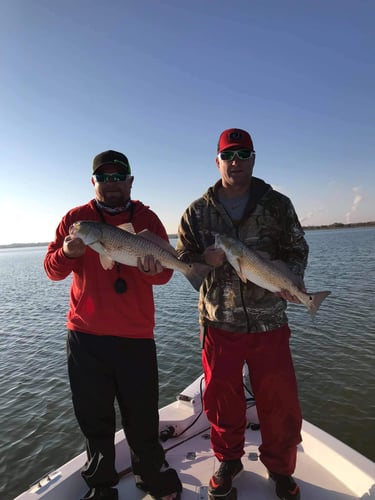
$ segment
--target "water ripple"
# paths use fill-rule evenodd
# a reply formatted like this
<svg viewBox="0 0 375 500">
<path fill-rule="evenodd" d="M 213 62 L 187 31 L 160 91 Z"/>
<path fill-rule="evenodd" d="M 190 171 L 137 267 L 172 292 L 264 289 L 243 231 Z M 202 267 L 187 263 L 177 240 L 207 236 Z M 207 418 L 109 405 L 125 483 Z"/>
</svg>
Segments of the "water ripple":
<svg viewBox="0 0 375 500">
<path fill-rule="evenodd" d="M 57 467 L 83 450 L 84 444 L 72 410 L 65 358 L 65 325 L 70 279 L 60 282 L 49 282 L 41 266 L 46 248 L 0 250 L 0 278 L 2 285 L 0 293 L 0 402 L 1 406 L 0 465 L 1 482 L 0 497 L 9 500 L 45 473 Z M 352 230 L 312 231 L 306 234 L 310 248 L 310 257 L 305 279 L 308 291 L 331 289 L 332 293 L 323 303 L 313 321 L 304 306 L 291 304 L 288 309 L 292 333 L 291 344 L 304 417 L 374 460 L 375 422 L 375 378 L 373 366 L 375 335 L 375 250 L 375 229 Z M 199 330 L 197 310 L 198 294 L 181 274 L 175 273 L 168 285 L 155 287 L 156 317 L 156 335 L 160 381 L 160 405 L 168 404 L 191 381 L 201 373 Z M 13 473 L 16 467 L 18 472 L 16 480 Z"/>
</svg>

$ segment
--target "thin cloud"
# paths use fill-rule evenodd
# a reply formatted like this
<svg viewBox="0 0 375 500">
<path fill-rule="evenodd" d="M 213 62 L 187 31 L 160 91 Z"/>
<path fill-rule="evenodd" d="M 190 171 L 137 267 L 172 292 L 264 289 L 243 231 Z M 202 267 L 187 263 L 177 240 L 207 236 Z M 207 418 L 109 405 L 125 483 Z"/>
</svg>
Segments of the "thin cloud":
<svg viewBox="0 0 375 500">
<path fill-rule="evenodd" d="M 315 214 L 315 212 L 311 211 L 310 212 L 305 215 L 305 216 L 300 219 L 301 224 L 305 224 L 305 223 L 313 218 Z"/>
<path fill-rule="evenodd" d="M 360 194 L 361 188 L 359 187 L 353 187 L 352 190 L 355 194 L 350 210 L 346 214 L 346 219 L 347 223 L 351 223 L 351 217 L 357 210 L 359 206 L 363 199 L 363 197 L 361 193 Z"/>
</svg>

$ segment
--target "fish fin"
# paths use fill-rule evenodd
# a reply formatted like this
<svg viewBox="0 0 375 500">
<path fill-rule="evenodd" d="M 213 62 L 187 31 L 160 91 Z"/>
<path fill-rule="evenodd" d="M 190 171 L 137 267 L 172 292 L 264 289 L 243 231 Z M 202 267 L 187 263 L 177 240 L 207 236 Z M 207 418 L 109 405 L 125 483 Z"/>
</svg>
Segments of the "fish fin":
<svg viewBox="0 0 375 500">
<path fill-rule="evenodd" d="M 235 269 L 239 277 L 243 283 L 245 283 L 247 282 L 247 278 L 246 277 L 242 271 L 241 262 L 242 261 L 238 258 L 236 261 L 238 265 Z"/>
<path fill-rule="evenodd" d="M 89 247 L 98 253 L 101 258 L 102 255 L 106 255 L 107 252 L 104 245 L 99 241 L 94 241 L 96 242 L 88 243 L 88 245 Z"/>
<path fill-rule="evenodd" d="M 105 254 L 100 253 L 99 255 L 99 259 L 102 266 L 105 270 L 110 270 L 114 267 L 115 263 L 115 262 L 112 258 Z"/>
<path fill-rule="evenodd" d="M 318 292 L 309 294 L 309 302 L 307 305 L 307 307 L 309 311 L 312 318 L 314 318 L 315 315 L 318 309 L 323 301 L 331 292 L 329 291 L 320 291 L 322 292 Z"/>
<path fill-rule="evenodd" d="M 174 256 L 178 258 L 177 252 L 173 246 L 168 242 L 159 236 L 152 232 L 147 229 L 145 229 L 138 233 L 137 232 L 137 236 L 139 236 L 157 245 Z"/>
<path fill-rule="evenodd" d="M 247 282 L 247 278 L 240 272 L 237 271 L 237 273 L 242 282 L 245 283 Z"/>
<path fill-rule="evenodd" d="M 130 222 L 126 223 L 124 223 L 120 225 L 116 226 L 116 227 L 120 229 L 128 232 L 134 234 L 136 234 L 135 231 L 133 224 Z"/>
</svg>

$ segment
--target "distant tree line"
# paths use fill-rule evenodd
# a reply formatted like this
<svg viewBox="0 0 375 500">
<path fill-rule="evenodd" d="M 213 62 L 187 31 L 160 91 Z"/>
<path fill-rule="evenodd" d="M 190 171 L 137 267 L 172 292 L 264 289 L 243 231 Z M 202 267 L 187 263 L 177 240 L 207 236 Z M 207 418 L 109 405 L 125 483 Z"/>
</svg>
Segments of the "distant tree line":
<svg viewBox="0 0 375 500">
<path fill-rule="evenodd" d="M 328 225 L 304 226 L 303 225 L 303 229 L 307 230 L 326 229 L 336 229 L 347 228 L 368 227 L 375 227 L 375 221 L 368 221 L 370 222 L 350 223 L 347 224 L 336 222 L 335 223 Z"/>
</svg>

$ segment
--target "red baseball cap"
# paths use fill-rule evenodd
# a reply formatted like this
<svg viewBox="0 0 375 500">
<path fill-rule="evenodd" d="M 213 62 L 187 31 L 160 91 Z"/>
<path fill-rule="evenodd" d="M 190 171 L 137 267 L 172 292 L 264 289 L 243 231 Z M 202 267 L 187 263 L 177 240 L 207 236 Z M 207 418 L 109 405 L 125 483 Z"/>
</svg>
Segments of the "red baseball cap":
<svg viewBox="0 0 375 500">
<path fill-rule="evenodd" d="M 219 138 L 217 151 L 220 152 L 227 149 L 235 147 L 242 148 L 250 149 L 252 151 L 254 150 L 253 143 L 250 134 L 244 130 L 235 128 L 231 128 L 226 130 L 222 132 Z"/>
</svg>

